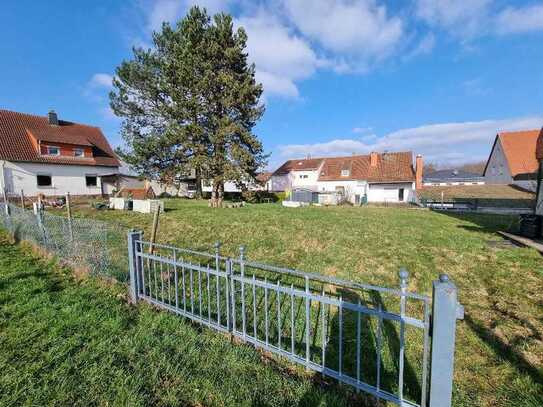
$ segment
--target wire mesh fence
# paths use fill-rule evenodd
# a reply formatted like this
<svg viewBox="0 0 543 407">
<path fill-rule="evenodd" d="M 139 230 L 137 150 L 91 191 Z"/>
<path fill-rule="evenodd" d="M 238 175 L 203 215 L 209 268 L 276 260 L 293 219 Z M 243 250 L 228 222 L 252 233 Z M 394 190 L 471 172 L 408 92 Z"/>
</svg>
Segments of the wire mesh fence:
<svg viewBox="0 0 543 407">
<path fill-rule="evenodd" d="M 7 211 L 4 202 L 0 206 L 0 226 L 7 230 L 16 240 L 24 240 L 29 241 L 56 255 L 63 261 L 73 266 L 87 269 L 92 274 L 110 277 L 123 282 L 128 281 L 128 267 L 126 258 L 127 230 L 121 226 L 96 220 L 77 218 L 70 219 L 42 211 L 36 212 L 10 204 Z"/>
</svg>

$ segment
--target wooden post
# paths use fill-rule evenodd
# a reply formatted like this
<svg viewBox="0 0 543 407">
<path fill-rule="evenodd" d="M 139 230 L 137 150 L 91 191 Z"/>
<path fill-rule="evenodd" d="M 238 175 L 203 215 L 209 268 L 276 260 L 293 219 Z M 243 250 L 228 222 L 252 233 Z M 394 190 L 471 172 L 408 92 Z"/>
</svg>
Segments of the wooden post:
<svg viewBox="0 0 543 407">
<path fill-rule="evenodd" d="M 25 209 L 24 192 L 22 188 L 20 193 L 21 199 L 21 206 L 23 210 Z"/>
<path fill-rule="evenodd" d="M 441 191 L 441 208 L 443 211 L 444 207 L 444 193 L 445 192 Z"/>
<path fill-rule="evenodd" d="M 65 197 L 66 199 L 66 204 L 68 219 L 68 226 L 70 238 L 70 241 L 73 241 L 73 234 L 72 215 L 70 201 L 70 195 L 68 192 Z"/>
<path fill-rule="evenodd" d="M 154 244 L 156 241 L 156 237 L 158 226 L 159 217 L 160 209 L 160 205 L 157 205 L 154 215 L 153 220 L 152 229 L 149 248 L 149 253 L 152 254 L 154 250 Z"/>
</svg>

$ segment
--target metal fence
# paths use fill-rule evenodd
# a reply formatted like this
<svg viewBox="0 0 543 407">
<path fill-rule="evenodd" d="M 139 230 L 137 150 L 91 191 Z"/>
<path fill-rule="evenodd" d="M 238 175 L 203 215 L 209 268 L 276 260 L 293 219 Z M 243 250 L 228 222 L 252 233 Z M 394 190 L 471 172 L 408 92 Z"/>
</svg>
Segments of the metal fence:
<svg viewBox="0 0 543 407">
<path fill-rule="evenodd" d="M 4 228 L 18 240 L 27 240 L 58 256 L 62 260 L 76 267 L 86 268 L 92 273 L 114 278 L 120 281 L 128 281 L 128 271 L 126 265 L 126 229 L 113 224 L 90 219 L 76 218 L 69 219 L 65 217 L 51 214 L 41 210 L 36 211 L 24 209 L 16 205 L 0 203 L 0 227 Z"/>
<path fill-rule="evenodd" d="M 248 261 L 243 246 L 237 259 L 220 255 L 220 245 L 216 244 L 214 254 L 144 242 L 142 232 L 130 232 L 128 242 L 130 273 L 130 290 L 133 301 L 143 300 L 222 332 L 228 333 L 246 342 L 330 377 L 381 399 L 403 406 L 450 406 L 451 400 L 456 319 L 462 316 L 462 308 L 457 302 L 457 288 L 443 274 L 434 284 L 432 298 L 407 291 L 408 273 L 401 269 L 399 288 L 393 289 L 357 283 Z"/>
</svg>

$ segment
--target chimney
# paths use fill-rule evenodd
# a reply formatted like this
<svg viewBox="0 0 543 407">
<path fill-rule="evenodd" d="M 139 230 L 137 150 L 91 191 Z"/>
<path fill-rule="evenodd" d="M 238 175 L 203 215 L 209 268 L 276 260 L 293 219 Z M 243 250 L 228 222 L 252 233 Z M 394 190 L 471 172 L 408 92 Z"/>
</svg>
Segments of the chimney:
<svg viewBox="0 0 543 407">
<path fill-rule="evenodd" d="M 50 125 L 59 125 L 57 113 L 53 110 L 50 110 L 48 113 L 48 121 Z"/>
<path fill-rule="evenodd" d="M 416 180 L 415 182 L 416 186 L 416 190 L 418 190 L 422 189 L 423 185 L 422 179 L 423 177 L 423 161 L 422 154 L 421 156 L 420 154 L 416 156 L 416 166 L 415 170 Z"/>
<path fill-rule="evenodd" d="M 376 152 L 371 152 L 370 155 L 370 165 L 371 167 L 375 167 L 377 166 L 378 158 L 378 153 Z"/>
</svg>

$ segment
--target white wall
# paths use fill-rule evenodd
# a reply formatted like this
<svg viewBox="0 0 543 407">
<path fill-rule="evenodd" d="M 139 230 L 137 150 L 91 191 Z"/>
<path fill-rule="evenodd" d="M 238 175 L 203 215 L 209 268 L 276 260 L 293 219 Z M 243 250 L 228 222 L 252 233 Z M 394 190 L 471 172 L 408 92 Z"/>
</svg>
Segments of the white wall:
<svg viewBox="0 0 543 407">
<path fill-rule="evenodd" d="M 415 187 L 414 183 L 393 183 L 389 184 L 370 184 L 368 192 L 368 202 L 400 202 L 398 198 L 399 196 L 399 189 L 402 188 L 404 189 L 404 198 L 403 202 L 413 202 L 415 199 Z"/>
<path fill-rule="evenodd" d="M 345 196 L 347 200 L 354 204 L 355 202 L 355 195 L 359 195 L 361 201 L 364 195 L 367 194 L 367 182 L 365 181 L 345 180 L 347 181 L 320 181 L 316 182 L 318 192 L 336 192 L 338 187 L 343 187 L 345 192 Z"/>
<path fill-rule="evenodd" d="M 319 172 L 315 170 L 308 171 L 293 171 L 290 173 L 291 181 L 291 188 L 307 188 L 311 189 L 317 183 L 318 177 Z"/>
<path fill-rule="evenodd" d="M 224 184 L 224 192 L 242 192 L 241 188 L 238 187 L 235 182 L 231 181 L 225 181 Z M 246 183 L 247 189 L 251 191 L 258 191 L 265 190 L 266 187 L 254 182 Z M 202 181 L 202 192 L 212 192 L 212 188 L 211 181 L 208 182 Z"/>
<path fill-rule="evenodd" d="M 102 193 L 100 175 L 109 175 L 117 172 L 117 167 L 111 167 L 70 165 L 43 164 L 35 163 L 10 162 L 6 160 L 4 170 L 4 179 L 9 193 L 19 193 L 22 189 L 25 195 L 30 196 L 35 196 L 39 193 L 46 195 L 63 195 L 69 193 L 75 195 L 98 195 Z M 37 187 L 37 174 L 49 175 L 52 175 L 52 187 Z M 97 187 L 86 187 L 85 175 L 97 175 Z"/>
</svg>

